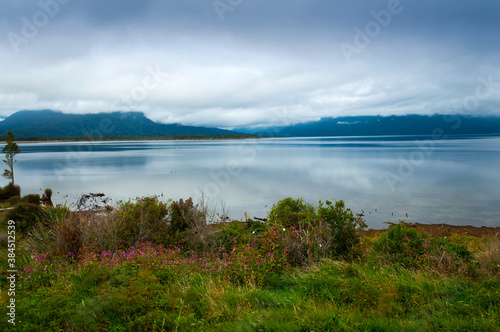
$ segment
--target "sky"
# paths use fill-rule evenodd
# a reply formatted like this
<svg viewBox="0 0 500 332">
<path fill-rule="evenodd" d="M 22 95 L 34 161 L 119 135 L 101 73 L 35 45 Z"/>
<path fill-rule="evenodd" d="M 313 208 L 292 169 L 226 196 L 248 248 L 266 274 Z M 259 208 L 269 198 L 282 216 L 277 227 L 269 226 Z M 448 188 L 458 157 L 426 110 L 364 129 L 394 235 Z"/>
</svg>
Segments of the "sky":
<svg viewBox="0 0 500 332">
<path fill-rule="evenodd" d="M 286 125 L 328 117 L 366 115 L 394 115 L 447 113 L 500 115 L 500 0 L 384 0 L 105 0 L 0 0 L 0 115 L 7 116 L 19 110 L 53 109 L 69 113 L 91 113 L 121 111 L 140 111 L 156 122 L 226 128 Z"/>
</svg>

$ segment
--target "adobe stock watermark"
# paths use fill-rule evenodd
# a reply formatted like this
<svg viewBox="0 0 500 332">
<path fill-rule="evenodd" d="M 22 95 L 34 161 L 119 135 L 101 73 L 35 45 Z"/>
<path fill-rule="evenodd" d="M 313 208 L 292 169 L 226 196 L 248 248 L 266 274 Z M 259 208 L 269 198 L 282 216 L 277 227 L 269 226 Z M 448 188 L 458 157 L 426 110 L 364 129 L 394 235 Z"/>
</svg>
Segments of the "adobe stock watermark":
<svg viewBox="0 0 500 332">
<path fill-rule="evenodd" d="M 214 0 L 212 4 L 220 20 L 223 21 L 225 20 L 225 16 L 227 12 L 232 12 L 244 2 L 244 0 Z"/>
<path fill-rule="evenodd" d="M 404 158 L 403 156 L 399 156 L 399 160 L 397 173 L 387 171 L 384 175 L 389 185 L 392 192 L 395 192 L 397 183 L 404 183 L 407 179 L 413 175 L 416 169 L 424 164 L 426 160 L 432 156 L 436 149 L 436 143 L 448 139 L 448 136 L 442 128 L 435 128 L 431 134 L 431 140 L 415 140 L 416 149 L 411 152 L 408 158 Z M 461 111 L 465 110 L 469 112 L 476 111 L 479 107 L 481 101 L 484 101 L 491 97 L 491 95 L 500 89 L 500 81 L 494 81 L 492 73 L 486 78 L 482 76 L 478 77 L 479 82 L 476 87 L 473 94 L 465 97 L 463 101 L 455 106 L 454 111 Z M 451 130 L 457 131 L 463 124 L 463 118 L 458 114 L 443 115 L 444 122 L 451 124 Z"/>
<path fill-rule="evenodd" d="M 16 288 L 17 278 L 16 257 L 16 222 L 13 220 L 8 220 L 7 224 L 8 230 L 8 252 L 7 257 L 8 255 L 7 285 L 8 294 L 9 299 L 7 302 L 7 309 L 8 323 L 15 327 L 16 323 Z"/>
<path fill-rule="evenodd" d="M 116 130 L 116 126 L 110 117 L 106 117 L 101 120 L 96 128 L 82 130 L 82 135 L 87 138 L 90 144 L 78 144 L 72 148 L 68 147 L 66 158 L 63 162 L 54 162 L 52 166 L 59 182 L 63 181 L 65 175 L 72 175 L 73 172 L 80 167 L 81 160 L 85 153 L 93 152 L 95 142 L 110 136 Z M 132 111 L 133 105 L 145 101 L 151 92 L 161 86 L 165 81 L 167 76 L 167 72 L 162 72 L 158 64 L 154 68 L 148 65 L 145 69 L 146 73 L 143 77 L 141 83 L 136 85 L 130 89 L 129 93 L 121 96 L 121 103 L 127 112 Z M 127 114 L 123 113 L 121 120 L 126 119 Z"/>
<path fill-rule="evenodd" d="M 59 14 L 61 10 L 61 6 L 68 4 L 71 0 L 41 0 L 37 3 L 41 10 L 36 11 L 31 17 L 22 16 L 21 20 L 22 24 L 19 33 L 11 32 L 7 33 L 7 39 L 9 40 L 11 47 L 15 53 L 20 53 L 20 47 L 27 44 L 37 36 L 41 30 L 49 24 L 50 20 Z"/>
<path fill-rule="evenodd" d="M 372 40 L 380 35 L 383 29 L 388 27 L 392 21 L 393 17 L 402 13 L 404 8 L 400 0 L 389 0 L 385 9 L 379 11 L 371 10 L 370 15 L 374 18 L 366 23 L 363 29 L 357 26 L 353 28 L 355 33 L 354 35 L 352 44 L 345 42 L 340 43 L 339 46 L 347 62 L 350 63 L 351 59 L 354 54 L 360 54 L 365 48 L 369 46 Z M 406 0 L 410 2 L 413 0 Z"/>
</svg>

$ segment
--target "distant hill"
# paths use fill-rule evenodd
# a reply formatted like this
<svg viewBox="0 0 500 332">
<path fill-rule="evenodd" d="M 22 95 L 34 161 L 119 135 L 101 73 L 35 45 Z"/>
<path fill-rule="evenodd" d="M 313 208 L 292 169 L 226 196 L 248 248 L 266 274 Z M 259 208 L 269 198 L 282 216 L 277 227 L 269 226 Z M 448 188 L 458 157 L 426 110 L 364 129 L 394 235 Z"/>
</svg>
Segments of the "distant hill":
<svg viewBox="0 0 500 332">
<path fill-rule="evenodd" d="M 269 136 L 300 137 L 325 136 L 362 136 L 385 135 L 431 135 L 435 129 L 441 129 L 447 134 L 500 134 L 500 116 L 444 115 L 406 115 L 404 116 L 358 116 L 327 118 L 323 118 L 318 121 L 297 124 L 291 126 L 262 129 L 239 128 L 235 129 L 241 132 Z"/>
<path fill-rule="evenodd" d="M 0 136 L 5 136 L 7 131 L 12 131 L 17 138 L 28 137 L 52 137 L 56 138 L 65 137 L 101 136 L 112 137 L 145 137 L 190 135 L 211 136 L 234 135 L 238 132 L 213 128 L 186 126 L 175 124 L 159 124 L 145 117 L 144 113 L 134 112 L 122 112 L 91 114 L 69 114 L 48 110 L 41 111 L 19 111 L 0 122 Z"/>
</svg>

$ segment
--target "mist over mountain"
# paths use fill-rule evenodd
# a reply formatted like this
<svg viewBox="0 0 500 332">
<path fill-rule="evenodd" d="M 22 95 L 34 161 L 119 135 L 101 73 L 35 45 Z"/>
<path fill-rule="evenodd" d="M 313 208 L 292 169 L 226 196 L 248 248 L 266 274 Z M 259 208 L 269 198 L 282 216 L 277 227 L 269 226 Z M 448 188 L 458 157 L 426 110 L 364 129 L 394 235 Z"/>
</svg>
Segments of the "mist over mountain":
<svg viewBox="0 0 500 332">
<path fill-rule="evenodd" d="M 354 116 L 330 118 L 323 118 L 318 121 L 302 123 L 290 126 L 263 128 L 235 128 L 236 131 L 267 136 L 302 137 L 325 136 L 361 136 L 384 135 L 432 135 L 435 130 L 441 130 L 446 134 L 500 134 L 500 116 L 446 115 L 440 115 L 436 114 L 431 116 L 421 115 L 389 116 Z"/>
<path fill-rule="evenodd" d="M 48 110 L 39 111 L 18 111 L 0 122 L 0 136 L 4 136 L 8 130 L 12 131 L 16 137 L 80 137 L 84 136 L 127 137 L 143 137 L 189 135 L 214 136 L 239 134 L 235 132 L 214 128 L 187 126 L 176 124 L 162 124 L 154 122 L 146 117 L 142 112 L 123 112 L 88 114 L 69 114 Z"/>
</svg>

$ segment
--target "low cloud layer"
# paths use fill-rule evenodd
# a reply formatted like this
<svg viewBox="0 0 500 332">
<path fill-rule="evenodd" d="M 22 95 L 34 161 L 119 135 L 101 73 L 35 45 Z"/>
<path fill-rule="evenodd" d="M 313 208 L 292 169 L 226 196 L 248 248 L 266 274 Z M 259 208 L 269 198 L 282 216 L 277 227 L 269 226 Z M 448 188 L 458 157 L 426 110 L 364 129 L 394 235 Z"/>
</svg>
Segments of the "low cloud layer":
<svg viewBox="0 0 500 332">
<path fill-rule="evenodd" d="M 500 114 L 500 2 L 491 0 L 479 1 L 332 1 L 328 0 L 268 1 L 261 0 L 181 1 L 96 1 L 63 0 L 17 1 L 0 0 L 3 15 L 0 19 L 0 114 L 7 115 L 22 109 L 53 109 L 71 113 L 123 111 L 142 111 L 153 120 L 168 123 L 226 127 L 290 124 L 329 116 L 453 113 Z"/>
</svg>

